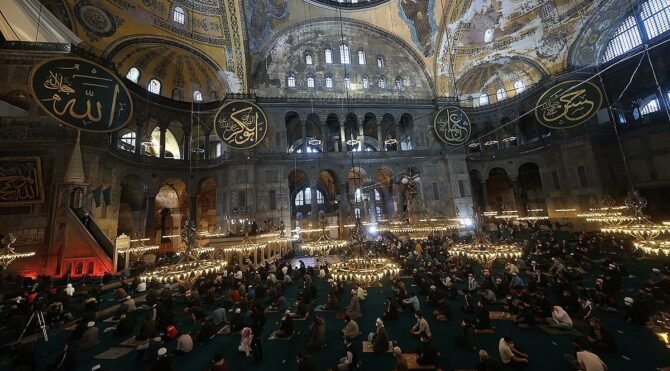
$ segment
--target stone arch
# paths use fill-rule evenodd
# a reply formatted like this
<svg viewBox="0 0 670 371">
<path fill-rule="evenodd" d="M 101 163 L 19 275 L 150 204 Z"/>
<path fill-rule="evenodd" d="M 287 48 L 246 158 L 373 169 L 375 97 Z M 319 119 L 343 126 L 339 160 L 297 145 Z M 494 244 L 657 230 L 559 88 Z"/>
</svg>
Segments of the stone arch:
<svg viewBox="0 0 670 371">
<path fill-rule="evenodd" d="M 133 237 L 138 236 L 145 237 L 147 232 L 145 228 L 145 220 L 147 220 L 146 199 L 148 188 L 146 180 L 141 176 L 134 174 L 128 174 L 121 177 L 120 184 L 119 210 L 118 219 L 118 234 L 124 233 L 129 236 Z"/>
<path fill-rule="evenodd" d="M 488 203 L 491 208 L 499 211 L 503 209 L 510 210 L 516 210 L 516 205 L 513 184 L 508 171 L 502 167 L 493 167 L 488 172 L 488 177 L 486 183 L 486 188 Z"/>
<path fill-rule="evenodd" d="M 285 116 L 285 126 L 287 138 L 287 142 L 289 145 L 289 152 L 293 152 L 298 150 L 305 146 L 304 145 L 302 130 L 302 124 L 300 116 L 297 112 L 293 111 L 288 111 Z"/>
<path fill-rule="evenodd" d="M 198 188 L 198 192 L 196 206 L 197 224 L 200 231 L 212 231 L 216 226 L 216 207 L 217 183 L 215 179 L 211 177 L 208 177 L 200 180 Z"/>
</svg>

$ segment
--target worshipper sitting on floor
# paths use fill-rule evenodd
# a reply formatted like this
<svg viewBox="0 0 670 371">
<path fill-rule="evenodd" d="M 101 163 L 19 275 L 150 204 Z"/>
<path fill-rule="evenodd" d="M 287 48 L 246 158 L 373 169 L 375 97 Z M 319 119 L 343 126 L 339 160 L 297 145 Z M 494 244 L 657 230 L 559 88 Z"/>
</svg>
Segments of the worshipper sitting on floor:
<svg viewBox="0 0 670 371">
<path fill-rule="evenodd" d="M 339 300 L 337 296 L 332 292 L 329 292 L 326 304 L 322 307 L 324 311 L 325 310 L 337 310 L 339 306 Z"/>
<path fill-rule="evenodd" d="M 226 323 L 227 321 L 227 316 L 226 311 L 222 302 L 219 302 L 218 306 L 217 304 L 217 309 L 214 310 L 211 317 L 214 324 L 214 325 L 219 326 Z"/>
<path fill-rule="evenodd" d="M 516 325 L 521 328 L 529 328 L 534 327 L 536 323 L 535 318 L 535 314 L 530 304 L 526 302 L 522 302 L 518 305 L 520 306 L 519 310 L 516 314 L 516 319 L 512 322 Z"/>
<path fill-rule="evenodd" d="M 503 364 L 507 365 L 518 366 L 524 366 L 528 364 L 529 360 L 528 355 L 520 351 L 516 348 L 513 339 L 506 336 L 500 339 L 498 347 L 501 359 Z"/>
<path fill-rule="evenodd" d="M 391 371 L 407 371 L 409 370 L 407 360 L 403 357 L 401 348 L 397 346 L 396 345 L 393 349 L 394 361 L 394 367 Z"/>
<path fill-rule="evenodd" d="M 427 297 L 427 303 L 433 307 L 437 307 L 440 303 L 441 298 L 439 293 L 438 293 L 436 285 L 432 285 L 431 284 L 429 293 Z"/>
<path fill-rule="evenodd" d="M 467 319 L 463 319 L 459 324 L 460 328 L 460 334 L 456 336 L 455 341 L 458 345 L 470 350 L 475 350 L 477 349 L 475 329 L 471 322 Z"/>
<path fill-rule="evenodd" d="M 210 371 L 230 371 L 230 369 L 224 358 L 221 354 L 216 354 L 213 359 L 212 364 L 212 365 L 209 370 Z"/>
<path fill-rule="evenodd" d="M 606 365 L 599 356 L 583 348 L 578 339 L 573 339 L 572 344 L 575 351 L 575 355 L 569 354 L 565 354 L 564 357 L 576 370 L 589 371 L 605 371 L 608 369 Z"/>
<path fill-rule="evenodd" d="M 240 344 L 238 347 L 238 351 L 245 354 L 248 359 L 251 355 L 252 348 L 251 345 L 253 338 L 253 330 L 249 327 L 244 327 L 241 333 L 241 337 Z"/>
<path fill-rule="evenodd" d="M 167 354 L 167 349 L 163 347 L 157 351 L 158 358 L 152 366 L 150 371 L 173 371 L 172 364 L 172 359 Z"/>
<path fill-rule="evenodd" d="M 392 321 L 397 319 L 398 317 L 398 310 L 393 301 L 391 297 L 386 297 L 385 302 L 385 309 L 382 318 L 385 321 Z"/>
<path fill-rule="evenodd" d="M 408 297 L 402 300 L 403 306 L 406 308 L 410 308 L 414 312 L 419 312 L 420 310 L 420 303 L 416 293 L 410 293 L 412 294 L 408 294 Z"/>
<path fill-rule="evenodd" d="M 490 357 L 487 351 L 483 349 L 479 351 L 479 359 L 476 365 L 477 371 L 498 371 L 500 368 L 498 361 L 494 359 L 490 358 Z"/>
<path fill-rule="evenodd" d="M 429 338 L 432 336 L 431 332 L 430 327 L 426 319 L 424 318 L 422 312 L 415 312 L 415 317 L 417 321 L 415 325 L 410 329 L 410 333 L 419 338 L 422 334 L 426 334 Z"/>
<path fill-rule="evenodd" d="M 610 352 L 613 353 L 617 351 L 617 344 L 615 339 L 605 326 L 601 320 L 595 317 L 591 317 L 589 320 L 590 331 L 586 339 L 589 348 L 598 351 Z"/>
<path fill-rule="evenodd" d="M 385 353 L 389 348 L 389 339 L 385 328 L 383 322 L 380 318 L 377 318 L 375 325 L 376 329 L 374 333 L 370 333 L 368 336 L 368 340 L 371 344 L 374 353 Z"/>
<path fill-rule="evenodd" d="M 187 332 L 178 337 L 175 352 L 178 353 L 189 353 L 193 350 L 194 346 L 194 343 L 193 338 L 191 334 Z"/>
<path fill-rule="evenodd" d="M 290 315 L 294 318 L 305 319 L 308 315 L 304 300 L 300 297 L 298 297 L 296 303 L 296 311 L 291 313 Z"/>
<path fill-rule="evenodd" d="M 325 347 L 326 343 L 326 325 L 324 319 L 320 316 L 316 315 L 311 326 L 311 330 L 310 337 L 307 343 L 307 348 L 310 350 L 316 350 Z"/>
<path fill-rule="evenodd" d="M 647 321 L 649 316 L 645 312 L 638 303 L 637 303 L 630 297 L 624 297 L 625 312 L 623 318 L 625 321 L 633 323 L 639 325 L 644 325 Z"/>
<path fill-rule="evenodd" d="M 241 310 L 240 308 L 236 308 L 234 313 L 230 321 L 230 328 L 231 332 L 236 333 L 240 332 L 243 329 L 244 325 L 244 321 L 241 314 Z"/>
<path fill-rule="evenodd" d="M 211 340 L 216 336 L 217 330 L 213 323 L 211 319 L 208 318 L 203 321 L 203 323 L 201 327 L 197 334 L 197 339 L 198 343 L 202 344 Z"/>
<path fill-rule="evenodd" d="M 87 328 L 84 332 L 80 341 L 78 348 L 78 350 L 86 350 L 92 348 L 99 343 L 99 329 L 95 325 L 95 321 L 89 321 L 87 324 Z"/>
<path fill-rule="evenodd" d="M 149 361 L 154 359 L 157 351 L 165 345 L 161 336 L 157 336 L 144 343 L 140 345 L 136 348 L 138 351 L 137 358 L 145 361 Z"/>
<path fill-rule="evenodd" d="M 359 285 L 357 285 L 356 290 L 357 295 L 358 297 L 361 302 L 365 300 L 367 296 L 367 291 L 364 289 Z"/>
<path fill-rule="evenodd" d="M 352 288 L 351 293 L 351 297 L 350 302 L 345 312 L 351 319 L 358 319 L 358 318 L 362 317 L 362 314 L 360 306 L 360 302 L 357 294 L 357 290 Z"/>
<path fill-rule="evenodd" d="M 288 338 L 292 336 L 294 331 L 294 326 L 292 317 L 290 311 L 286 310 L 280 322 L 279 330 L 275 331 L 271 336 L 279 338 Z"/>
<path fill-rule="evenodd" d="M 349 338 L 345 337 L 344 339 L 345 349 L 345 356 L 340 359 L 337 369 L 339 371 L 346 371 L 357 370 L 360 368 L 359 355 L 358 351 Z M 388 341 L 386 344 L 388 350 Z"/>
<path fill-rule="evenodd" d="M 280 295 L 269 307 L 270 310 L 275 311 L 281 312 L 285 310 L 286 310 L 286 304 L 287 302 L 286 298 L 282 295 Z"/>
<path fill-rule="evenodd" d="M 417 349 L 417 357 L 416 362 L 420 365 L 434 365 L 437 363 L 438 355 L 438 351 L 431 337 L 430 337 L 425 334 L 420 335 L 421 348 Z"/>
<path fill-rule="evenodd" d="M 574 326 L 572 320 L 569 315 L 562 307 L 558 306 L 554 306 L 552 312 L 552 317 L 546 318 L 546 321 L 549 326 L 552 327 L 564 329 L 570 329 Z"/>
<path fill-rule="evenodd" d="M 474 322 L 475 328 L 478 330 L 487 330 L 492 328 L 490 318 L 490 313 L 488 309 L 485 304 L 480 301 L 477 305 L 477 309 Z"/>
<path fill-rule="evenodd" d="M 347 315 L 345 315 L 344 320 L 346 324 L 344 328 L 342 329 L 343 337 L 352 339 L 356 337 L 360 334 L 359 329 L 359 327 L 357 323 L 354 319 L 352 319 Z"/>
<path fill-rule="evenodd" d="M 443 299 L 442 299 L 438 307 L 433 311 L 433 315 L 435 316 L 437 320 L 443 321 L 448 320 L 451 318 L 452 312 L 451 314 L 451 309 L 447 301 Z"/>
<path fill-rule="evenodd" d="M 104 333 L 115 331 L 116 336 L 127 336 L 131 334 L 134 330 L 135 324 L 135 320 L 133 316 L 129 316 L 125 314 L 121 314 L 119 322 L 114 326 L 112 326 L 105 328 Z"/>
<path fill-rule="evenodd" d="M 473 302 L 472 295 L 468 292 L 467 291 L 464 295 L 464 304 L 461 308 L 463 312 L 468 314 L 472 314 L 476 312 L 476 309 Z"/>
</svg>

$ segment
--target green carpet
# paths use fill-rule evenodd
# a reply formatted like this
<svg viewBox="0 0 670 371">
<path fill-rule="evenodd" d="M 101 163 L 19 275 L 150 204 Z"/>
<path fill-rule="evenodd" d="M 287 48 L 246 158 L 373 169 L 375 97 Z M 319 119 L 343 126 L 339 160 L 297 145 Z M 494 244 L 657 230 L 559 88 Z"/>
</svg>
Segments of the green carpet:
<svg viewBox="0 0 670 371">
<path fill-rule="evenodd" d="M 222 353 L 233 370 L 297 370 L 296 354 L 303 350 L 309 336 L 309 326 L 315 313 L 311 312 L 307 321 L 294 321 L 296 334 L 291 341 L 267 341 L 267 335 L 276 328 L 281 315 L 277 313 L 266 313 L 267 321 L 263 336 L 264 360 L 254 363 L 237 353 L 240 335 L 218 336 L 212 341 L 196 348 L 190 355 L 173 355 L 174 370 L 205 370 L 215 353 Z M 603 319 L 619 344 L 620 353 L 602 357 L 611 370 L 653 370 L 659 367 L 670 365 L 670 353 L 648 329 L 622 322 L 620 314 L 598 310 L 596 315 Z M 518 346 L 530 355 L 530 370 L 570 370 L 562 355 L 571 351 L 570 336 L 552 336 L 539 329 L 521 329 L 514 326 L 511 321 L 493 320 L 497 334 L 478 334 L 477 339 L 479 347 L 498 357 L 497 346 L 500 337 L 506 335 L 514 338 Z M 463 301 L 457 300 L 450 303 L 454 317 L 451 321 L 436 321 L 432 316 L 426 315 L 441 355 L 440 364 L 445 370 L 474 368 L 477 358 L 477 352 L 459 348 L 453 341 L 458 332 L 456 324 L 464 317 L 460 309 Z M 77 353 L 78 365 L 77 370 L 90 370 L 93 365 L 100 364 L 107 370 L 146 370 L 151 365 L 135 359 L 136 351 L 112 360 L 95 360 L 93 357 L 126 340 L 101 331 L 101 343 L 93 349 Z M 335 368 L 340 357 L 344 355 L 344 347 L 340 331 L 345 322 L 335 319 L 336 312 L 315 312 L 327 320 L 327 347 L 312 354 L 321 370 Z M 362 334 L 356 345 L 374 329 L 375 320 L 383 311 L 384 297 L 392 295 L 389 282 L 385 281 L 383 286 L 368 289 L 368 297 L 362 305 L 363 317 L 358 321 Z M 418 342 L 408 331 L 415 322 L 414 315 L 401 312 L 398 320 L 385 323 L 390 338 L 398 343 L 404 352 L 411 352 L 419 346 Z M 51 335 L 48 343 L 40 341 L 38 345 L 38 361 L 41 370 L 55 360 L 62 348 L 66 331 L 60 331 Z M 632 260 L 626 263 L 633 275 L 640 278 L 624 279 L 624 295 L 642 285 L 652 267 L 660 265 L 657 260 Z M 394 362 L 390 353 L 382 354 L 362 353 L 363 370 L 391 370 Z M 328 289 L 326 281 L 317 279 L 318 303 L 325 303 Z M 295 281 L 285 294 L 289 302 L 296 298 L 300 283 Z M 186 325 L 186 317 L 179 313 L 177 326 L 181 332 L 188 331 L 193 325 Z M 598 271 L 589 274 L 585 281 L 589 286 Z M 422 310 L 428 314 L 431 310 L 421 297 Z M 341 300 L 340 310 L 344 310 L 348 301 L 344 296 Z M 139 310 L 135 315 L 139 323 L 145 312 Z M 174 351 L 175 341 L 167 344 L 169 351 Z M 405 279 L 406 286 L 412 291 L 409 279 Z"/>
</svg>

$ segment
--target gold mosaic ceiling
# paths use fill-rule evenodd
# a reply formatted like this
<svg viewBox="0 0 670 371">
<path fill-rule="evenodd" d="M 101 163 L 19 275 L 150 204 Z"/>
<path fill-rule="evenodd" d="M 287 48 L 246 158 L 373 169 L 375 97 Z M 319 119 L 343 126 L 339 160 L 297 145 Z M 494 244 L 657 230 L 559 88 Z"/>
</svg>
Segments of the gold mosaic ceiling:
<svg viewBox="0 0 670 371">
<path fill-rule="evenodd" d="M 252 74 L 249 70 L 278 39 L 277 34 L 290 31 L 292 26 L 337 19 L 350 19 L 371 24 L 403 42 L 404 46 L 420 57 L 430 73 L 438 95 L 467 94 L 495 89 L 490 83 L 506 86 L 512 84 L 506 79 L 518 73 L 507 73 L 517 67 L 500 71 L 490 67 L 507 60 L 523 60 L 537 72 L 527 73 L 530 80 L 561 72 L 568 67 L 571 47 L 580 34 L 589 33 L 584 28 L 597 26 L 599 35 L 609 32 L 623 15 L 622 6 L 630 6 L 621 0 L 390 0 L 366 7 L 348 9 L 329 5 L 327 0 L 41 0 L 85 42 L 83 46 L 115 65 L 123 76 L 134 61 L 147 59 L 148 71 L 142 71 L 141 84 L 153 72 L 164 84 L 163 95 L 170 97 L 175 87 L 184 89 L 183 100 L 191 100 L 191 84 L 206 86 L 204 95 L 207 101 L 222 97 L 228 92 L 247 92 L 254 89 L 250 82 Z M 171 19 L 175 6 L 185 9 L 185 25 L 179 25 Z M 597 55 L 603 43 L 602 38 L 594 45 L 586 44 L 586 48 L 595 48 L 589 55 Z M 337 27 L 331 31 L 337 35 L 341 31 Z M 598 24 L 593 26 L 592 18 L 598 18 Z M 536 81 L 525 81 L 529 85 Z"/>
</svg>

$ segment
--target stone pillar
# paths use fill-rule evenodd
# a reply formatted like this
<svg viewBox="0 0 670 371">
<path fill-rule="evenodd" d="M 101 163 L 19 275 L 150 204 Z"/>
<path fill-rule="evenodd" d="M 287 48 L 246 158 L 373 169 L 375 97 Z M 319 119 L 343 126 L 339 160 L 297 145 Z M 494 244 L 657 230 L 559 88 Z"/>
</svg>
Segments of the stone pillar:
<svg viewBox="0 0 670 371">
<path fill-rule="evenodd" d="M 386 151 L 386 146 L 384 143 L 383 137 L 382 134 L 382 127 L 381 122 L 378 121 L 376 126 L 377 132 L 377 138 L 379 147 L 379 151 Z"/>
<path fill-rule="evenodd" d="M 363 125 L 359 125 L 358 127 L 359 133 L 359 151 L 364 151 L 365 147 L 365 143 L 364 130 Z"/>
<path fill-rule="evenodd" d="M 136 136 L 135 147 L 134 151 L 136 155 L 140 155 L 143 154 L 142 147 L 143 147 L 142 143 L 144 139 L 144 124 L 142 123 L 137 123 L 137 125 L 135 135 Z M 115 145 L 117 145 L 116 142 Z"/>
<path fill-rule="evenodd" d="M 156 220 L 155 211 L 155 194 L 151 193 L 146 193 L 145 196 L 145 222 L 144 220 L 145 226 L 145 236 L 141 237 L 147 237 L 153 240 L 155 237 L 155 218 Z"/>
<path fill-rule="evenodd" d="M 341 152 L 346 152 L 347 148 L 346 143 L 347 139 L 345 135 L 345 129 L 343 123 L 340 127 L 340 132 Z"/>
<path fill-rule="evenodd" d="M 302 145 L 301 145 L 303 153 L 307 153 L 308 142 L 307 139 L 307 134 L 306 121 L 301 121 L 301 127 L 302 141 Z"/>
<path fill-rule="evenodd" d="M 318 220 L 318 211 L 317 194 L 317 190 L 316 183 L 317 182 L 313 181 L 310 183 L 311 199 L 311 206 L 312 220 L 315 222 L 319 221 Z M 313 224 L 316 225 L 316 223 Z"/>
<path fill-rule="evenodd" d="M 343 217 L 343 224 L 347 224 L 350 218 L 350 212 L 349 198 L 346 186 L 346 183 L 342 183 L 339 188 L 340 188 L 340 198 L 339 207 L 342 211 Z"/>
<path fill-rule="evenodd" d="M 182 148 L 183 154 L 182 159 L 187 160 L 191 159 L 191 128 L 184 125 L 183 130 L 184 132 L 183 149 Z"/>
<path fill-rule="evenodd" d="M 394 124 L 396 136 L 397 144 L 396 142 L 397 150 L 398 151 L 402 151 L 401 138 L 401 133 L 400 128 L 399 121 L 396 121 Z"/>
<path fill-rule="evenodd" d="M 204 144 L 204 148 L 203 159 L 207 159 L 206 160 L 210 158 L 210 137 L 211 133 L 209 132 L 205 132 Z"/>
<path fill-rule="evenodd" d="M 483 199 L 483 205 L 484 209 L 491 207 L 488 200 L 488 191 L 487 182 L 486 180 L 482 180 L 481 183 Z"/>
<path fill-rule="evenodd" d="M 323 133 L 323 134 L 320 139 L 322 140 L 322 142 L 321 149 L 323 153 L 328 152 L 328 146 L 326 142 L 326 137 L 328 137 L 324 134 L 327 132 L 327 128 L 325 124 L 322 124 L 321 127 L 321 133 Z"/>
<path fill-rule="evenodd" d="M 159 153 L 159 157 L 161 158 L 165 158 L 165 154 L 166 150 L 165 148 L 166 136 L 166 132 L 167 128 L 160 127 L 159 129 L 160 133 L 160 137 L 159 146 L 160 144 Z"/>
</svg>

